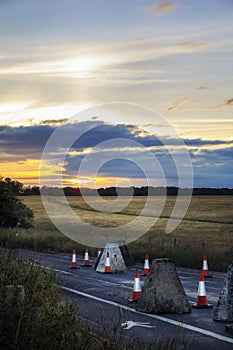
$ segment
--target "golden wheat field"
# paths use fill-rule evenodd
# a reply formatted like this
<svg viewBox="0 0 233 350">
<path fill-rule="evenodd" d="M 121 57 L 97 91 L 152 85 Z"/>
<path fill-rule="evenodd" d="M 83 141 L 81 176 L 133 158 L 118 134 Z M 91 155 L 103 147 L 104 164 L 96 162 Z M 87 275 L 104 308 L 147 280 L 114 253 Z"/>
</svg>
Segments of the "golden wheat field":
<svg viewBox="0 0 233 350">
<path fill-rule="evenodd" d="M 167 197 L 166 202 L 159 219 L 149 231 L 151 237 L 154 233 L 155 238 L 164 234 L 164 239 L 168 240 L 174 237 L 181 239 L 192 244 L 200 240 L 205 242 L 213 247 L 221 248 L 233 245 L 233 198 L 230 196 L 198 196 L 192 198 L 189 208 L 183 220 L 173 233 L 167 234 L 164 233 L 166 224 L 174 206 L 175 201 L 175 197 Z M 127 197 L 120 200 L 127 206 L 119 212 L 115 213 L 103 213 L 91 208 L 81 197 L 76 197 L 67 197 L 69 204 L 76 214 L 83 220 L 96 226 L 105 227 L 113 227 L 123 225 L 132 220 L 139 214 L 145 205 L 146 197 L 135 197 L 129 202 Z M 47 229 L 51 227 L 50 221 L 43 207 L 40 196 L 29 196 L 22 199 L 29 207 L 33 209 L 35 213 L 36 227 Z M 154 207 L 160 204 L 160 199 L 155 197 Z M 107 197 L 103 200 L 111 203 L 115 199 Z M 93 197 L 90 201 L 94 203 L 98 202 L 98 198 Z M 153 216 L 153 208 L 152 206 L 149 215 Z"/>
<path fill-rule="evenodd" d="M 134 257 L 138 260 L 143 260 L 146 251 L 150 254 L 151 258 L 165 256 L 174 259 L 179 266 L 197 267 L 204 252 L 208 254 L 210 263 L 213 269 L 220 270 L 224 270 L 233 258 L 233 200 L 232 196 L 196 196 L 192 197 L 191 203 L 183 220 L 172 233 L 165 233 L 166 224 L 174 206 L 176 198 L 171 196 L 166 198 L 165 204 L 163 208 L 160 197 L 154 197 L 153 203 L 143 215 L 150 217 L 156 216 L 156 221 L 146 234 L 130 244 L 130 248 Z M 35 217 L 35 228 L 27 230 L 21 229 L 15 238 L 15 230 L 3 229 L 1 241 L 6 240 L 12 247 L 22 247 L 39 250 L 60 251 L 69 252 L 75 244 L 78 251 L 82 252 L 83 247 L 62 235 L 50 220 L 43 206 L 42 201 L 40 196 L 30 196 L 26 197 L 22 197 L 22 201 L 26 204 L 34 211 Z M 119 200 L 121 209 L 115 213 L 104 213 L 94 209 L 84 201 L 81 196 L 66 198 L 75 214 L 82 220 L 96 227 L 117 227 L 128 223 L 135 219 L 142 211 L 145 205 L 146 197 L 133 197 L 129 202 L 129 198 L 123 197 Z M 112 197 L 105 197 L 102 201 L 110 208 L 115 199 Z M 98 197 L 94 197 L 90 199 L 91 204 L 98 208 Z M 95 254 L 95 249 L 91 247 L 93 254 Z M 157 215 L 160 208 L 161 210 L 161 215 Z M 60 201 L 59 196 L 55 200 Z"/>
</svg>

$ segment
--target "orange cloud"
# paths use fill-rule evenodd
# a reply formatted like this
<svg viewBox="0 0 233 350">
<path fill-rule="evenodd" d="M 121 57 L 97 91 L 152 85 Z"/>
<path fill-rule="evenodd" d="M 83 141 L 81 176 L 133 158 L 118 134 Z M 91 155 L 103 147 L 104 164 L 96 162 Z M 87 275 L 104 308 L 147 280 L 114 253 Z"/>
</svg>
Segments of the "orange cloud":
<svg viewBox="0 0 233 350">
<path fill-rule="evenodd" d="M 186 49 L 190 50 L 197 49 L 201 48 L 207 45 L 205 42 L 196 42 L 188 41 L 190 42 L 185 42 L 177 43 L 176 46 L 182 48 L 182 49 Z"/>
<path fill-rule="evenodd" d="M 181 104 L 190 102 L 191 98 L 188 96 L 186 96 L 182 98 L 175 102 L 174 102 L 172 106 L 168 107 L 167 111 L 171 111 L 175 109 L 176 109 L 177 106 Z"/>
<path fill-rule="evenodd" d="M 167 1 L 165 2 L 161 2 L 163 3 L 157 4 L 155 3 L 148 6 L 143 7 L 143 11 L 146 13 L 151 13 L 155 15 L 160 15 L 164 13 L 170 12 L 176 9 L 177 8 L 177 4 L 175 2 Z"/>
<path fill-rule="evenodd" d="M 212 89 L 211 86 L 207 86 L 206 85 L 198 87 L 199 90 L 211 90 Z"/>
<path fill-rule="evenodd" d="M 5 162 L 0 164 L 1 172 L 1 176 L 5 177 L 9 177 L 15 180 L 18 180 L 22 182 L 25 182 L 25 184 L 33 184 L 38 183 L 39 174 L 40 160 L 34 159 L 29 160 L 16 162 Z"/>
<path fill-rule="evenodd" d="M 216 105 L 208 106 L 192 106 L 194 105 L 188 106 L 178 106 L 180 105 L 187 102 L 197 102 L 201 99 L 192 99 L 188 97 L 185 97 L 173 103 L 173 105 L 169 106 L 167 110 L 168 112 L 171 111 L 175 110 L 178 111 L 215 111 L 225 107 L 232 107 L 233 105 L 233 98 L 224 99 L 224 102 Z"/>
<path fill-rule="evenodd" d="M 59 164 L 47 164 L 43 163 L 43 168 L 41 173 L 40 171 L 41 159 L 29 159 L 20 161 L 16 162 L 14 161 L 4 162 L 0 163 L 0 175 L 4 177 L 9 177 L 15 180 L 22 182 L 26 185 L 39 185 L 39 178 L 41 175 L 41 183 L 46 182 L 49 177 L 53 178 L 54 175 L 61 171 L 61 169 L 65 169 Z"/>
</svg>

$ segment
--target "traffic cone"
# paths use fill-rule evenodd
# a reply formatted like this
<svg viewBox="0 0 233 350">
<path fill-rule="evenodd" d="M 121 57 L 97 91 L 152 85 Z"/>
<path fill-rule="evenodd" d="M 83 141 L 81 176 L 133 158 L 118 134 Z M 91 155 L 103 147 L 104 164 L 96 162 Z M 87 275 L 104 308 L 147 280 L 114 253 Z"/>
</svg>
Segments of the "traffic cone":
<svg viewBox="0 0 233 350">
<path fill-rule="evenodd" d="M 104 273 L 112 273 L 111 269 L 110 260 L 110 254 L 111 253 L 107 252 L 105 265 L 105 269 Z"/>
<path fill-rule="evenodd" d="M 77 250 L 73 249 L 72 256 L 72 260 L 70 268 L 72 269 L 76 269 L 79 268 L 77 264 L 76 257 L 76 251 Z"/>
<path fill-rule="evenodd" d="M 149 270 L 149 260 L 148 255 L 146 252 L 145 258 L 144 267 L 143 271 L 142 276 L 146 276 L 148 274 Z"/>
<path fill-rule="evenodd" d="M 97 257 L 98 259 L 101 253 L 101 248 L 98 248 L 98 253 Z"/>
<path fill-rule="evenodd" d="M 203 275 L 206 279 L 206 277 L 208 278 L 213 276 L 209 275 L 208 265 L 206 255 L 204 255 L 203 258 L 203 262 L 202 271 Z"/>
<path fill-rule="evenodd" d="M 84 261 L 82 265 L 80 266 L 87 267 L 91 267 L 92 266 L 89 262 L 89 257 L 88 248 L 86 248 L 84 257 Z"/>
<path fill-rule="evenodd" d="M 134 283 L 133 288 L 132 299 L 129 299 L 130 302 L 137 302 L 137 301 L 139 298 L 141 294 L 141 286 L 140 279 L 138 271 L 138 270 L 137 268 L 135 272 Z"/>
<path fill-rule="evenodd" d="M 207 308 L 212 308 L 213 306 L 209 304 L 208 303 L 206 292 L 205 284 L 204 279 L 203 272 L 201 272 L 200 277 L 198 289 L 198 294 L 197 298 L 196 303 L 191 306 L 194 308 L 200 308 L 198 309 Z"/>
</svg>

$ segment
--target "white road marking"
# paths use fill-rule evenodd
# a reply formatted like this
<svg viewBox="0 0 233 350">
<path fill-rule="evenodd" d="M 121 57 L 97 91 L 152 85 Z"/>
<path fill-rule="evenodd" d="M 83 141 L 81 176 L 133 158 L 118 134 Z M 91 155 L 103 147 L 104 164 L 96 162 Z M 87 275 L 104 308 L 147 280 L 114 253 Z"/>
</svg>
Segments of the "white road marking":
<svg viewBox="0 0 233 350">
<path fill-rule="evenodd" d="M 210 284 L 217 285 L 217 282 L 211 281 L 205 279 L 205 283 Z"/>
<path fill-rule="evenodd" d="M 153 328 L 156 326 L 151 326 L 149 322 L 137 322 L 131 321 L 127 321 L 123 323 L 122 322 L 121 327 L 125 329 L 130 329 L 135 326 L 149 328 Z"/>
<path fill-rule="evenodd" d="M 73 275 L 73 274 L 67 271 L 56 269 L 54 269 L 54 271 L 64 273 L 62 274 L 72 275 Z"/>
<path fill-rule="evenodd" d="M 125 305 L 120 304 L 112 301 L 103 299 L 83 292 L 59 285 L 59 287 L 72 293 L 85 297 L 117 307 L 134 313 L 140 315 L 151 318 L 177 326 L 188 330 L 208 336 L 223 341 L 233 344 L 233 338 L 231 338 L 215 333 L 211 331 L 205 330 L 198 327 L 187 324 L 157 315 L 151 314 L 147 314 L 137 311 L 134 309 Z"/>
<path fill-rule="evenodd" d="M 134 280 L 130 281 L 131 286 L 125 285 L 126 282 L 122 281 L 118 282 L 112 282 L 96 278 L 95 277 L 85 276 L 85 279 L 90 279 L 103 283 L 113 285 L 120 287 L 121 287 L 132 290 L 133 285 L 133 281 Z M 144 283 L 145 282 L 141 282 L 142 286 Z M 127 282 L 128 284 L 128 281 Z"/>
<path fill-rule="evenodd" d="M 112 282 L 96 278 L 88 276 L 84 277 L 87 278 L 100 282 L 107 284 L 114 285 L 119 287 L 120 286 L 128 289 L 130 287 L 121 284 L 121 283 Z M 133 281 L 132 284 L 133 286 Z"/>
<path fill-rule="evenodd" d="M 64 274 L 71 275 L 73 274 L 67 271 L 61 270 L 51 267 L 41 265 L 37 265 L 40 267 L 46 269 L 52 270 L 56 272 L 60 272 Z"/>
</svg>

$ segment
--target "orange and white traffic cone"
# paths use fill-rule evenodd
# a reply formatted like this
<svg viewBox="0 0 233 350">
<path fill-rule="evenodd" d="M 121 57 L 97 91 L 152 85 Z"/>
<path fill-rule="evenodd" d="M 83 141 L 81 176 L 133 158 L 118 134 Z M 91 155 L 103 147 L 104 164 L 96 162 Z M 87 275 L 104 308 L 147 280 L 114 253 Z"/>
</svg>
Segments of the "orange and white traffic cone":
<svg viewBox="0 0 233 350">
<path fill-rule="evenodd" d="M 213 276 L 209 275 L 209 273 L 207 259 L 206 255 L 204 255 L 203 258 L 203 263 L 202 270 L 203 276 L 208 278 Z"/>
<path fill-rule="evenodd" d="M 111 253 L 107 252 L 105 265 L 105 269 L 104 273 L 112 273 L 111 269 L 110 258 L 110 254 Z"/>
<path fill-rule="evenodd" d="M 100 255 L 102 250 L 100 249 L 102 248 L 98 248 L 98 253 L 97 257 L 98 259 Z"/>
<path fill-rule="evenodd" d="M 144 267 L 143 271 L 142 276 L 146 276 L 148 274 L 149 270 L 149 260 L 148 255 L 146 252 L 145 258 Z"/>
<path fill-rule="evenodd" d="M 204 279 L 203 272 L 201 272 L 200 277 L 198 289 L 198 294 L 197 298 L 196 303 L 191 306 L 194 308 L 201 308 L 199 309 L 206 308 L 212 308 L 213 306 L 209 304 L 208 305 L 208 300 L 207 298 L 205 284 Z"/>
<path fill-rule="evenodd" d="M 84 257 L 84 261 L 82 265 L 80 266 L 87 267 L 91 267 L 92 266 L 89 261 L 89 257 L 88 248 L 86 248 Z"/>
<path fill-rule="evenodd" d="M 141 294 L 141 286 L 140 279 L 138 271 L 138 269 L 136 269 L 134 279 L 133 291 L 132 295 L 132 299 L 128 300 L 131 302 L 137 302 L 137 301 L 139 298 Z"/>
<path fill-rule="evenodd" d="M 76 269 L 79 268 L 77 264 L 76 257 L 76 251 L 77 250 L 73 249 L 72 256 L 72 260 L 70 268 L 72 269 Z"/>
</svg>

